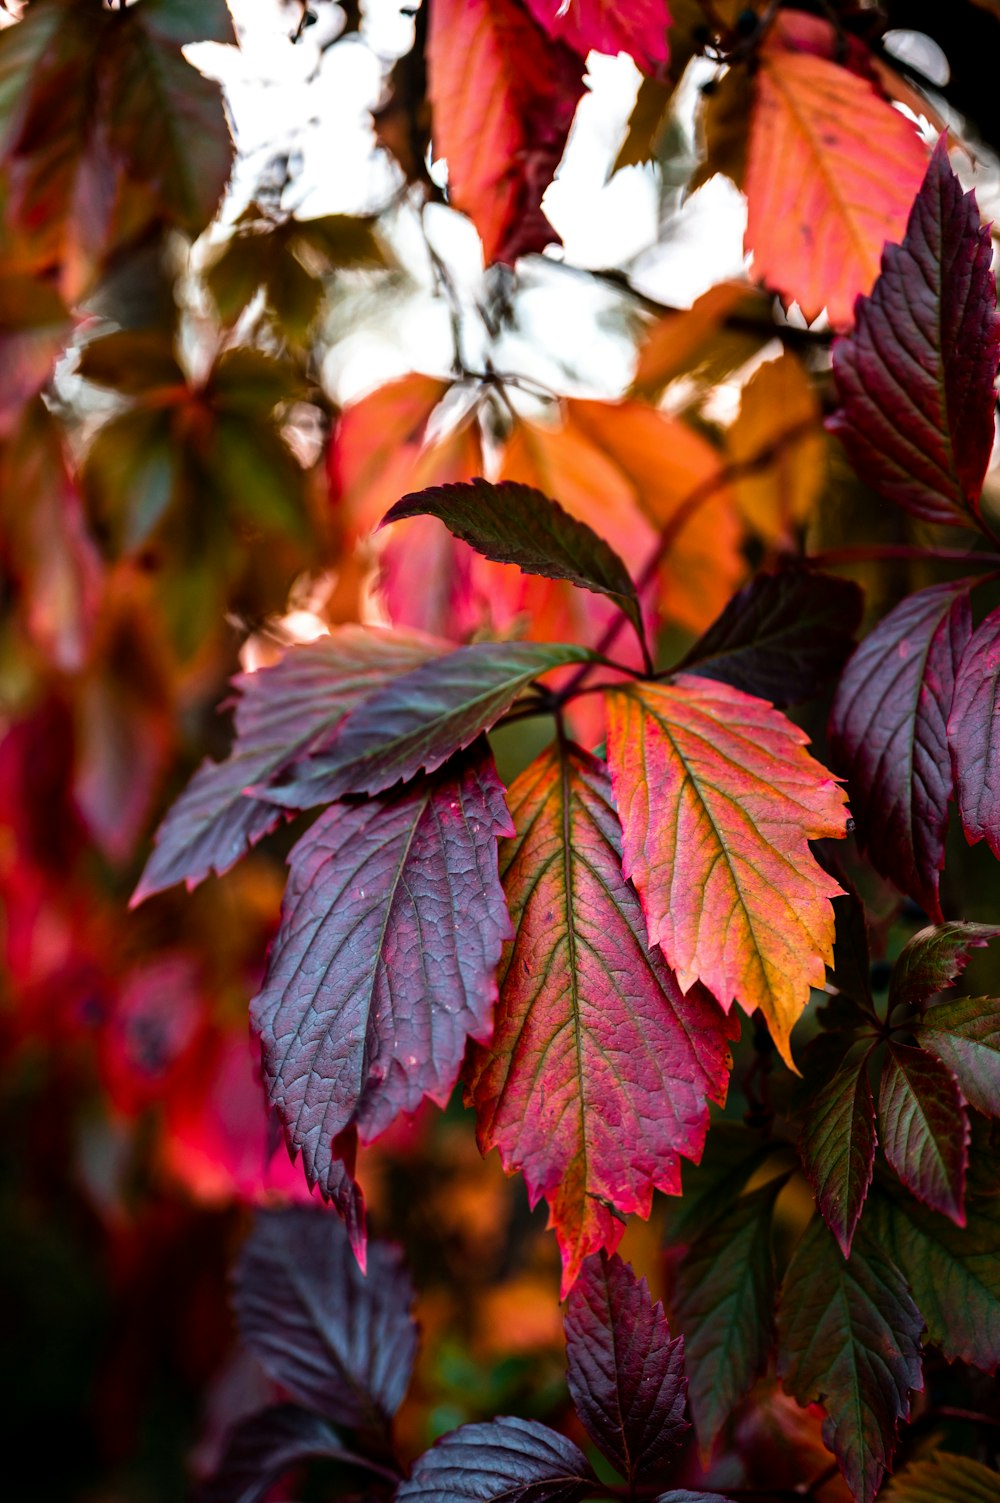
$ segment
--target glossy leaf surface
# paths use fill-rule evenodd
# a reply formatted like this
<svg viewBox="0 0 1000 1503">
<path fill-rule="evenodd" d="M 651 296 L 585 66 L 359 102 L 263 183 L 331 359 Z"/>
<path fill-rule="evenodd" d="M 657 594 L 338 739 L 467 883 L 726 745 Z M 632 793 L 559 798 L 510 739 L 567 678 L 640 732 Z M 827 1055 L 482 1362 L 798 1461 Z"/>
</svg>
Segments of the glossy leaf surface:
<svg viewBox="0 0 1000 1503">
<path fill-rule="evenodd" d="M 789 1033 L 808 999 L 809 986 L 822 985 L 832 952 L 834 921 L 830 899 L 841 890 L 813 860 L 808 839 L 843 835 L 846 823 L 845 796 L 834 780 L 805 750 L 806 735 L 769 704 L 728 686 L 685 674 L 670 684 L 642 684 L 608 694 L 608 758 L 624 835 L 624 870 L 641 895 L 651 943 L 660 945 L 684 989 L 700 979 L 727 1010 L 735 999 L 748 1014 L 761 1007 L 781 1056 L 790 1061 Z"/>
<path fill-rule="evenodd" d="M 785 1276 L 778 1313 L 778 1364 L 786 1389 L 802 1404 L 821 1400 L 827 1413 L 824 1436 L 859 1503 L 871 1503 L 894 1454 L 898 1422 L 909 1417 L 911 1393 L 923 1387 L 919 1342 L 923 1322 L 898 1268 L 862 1228 L 855 1236 L 850 1259 L 846 1260 L 820 1217 L 813 1218 Z"/>
<path fill-rule="evenodd" d="M 918 1048 L 890 1041 L 882 1075 L 879 1100 L 880 1139 L 889 1164 L 917 1197 L 961 1226 L 965 1223 L 964 1196 L 967 1155 L 968 1124 L 960 1091 L 954 1075 L 942 1061 Z"/>
<path fill-rule="evenodd" d="M 369 1247 L 367 1276 L 361 1272 L 339 1219 L 329 1211 L 307 1207 L 259 1213 L 237 1263 L 233 1300 L 240 1336 L 271 1377 L 310 1409 L 351 1428 L 383 1430 L 405 1396 L 416 1353 L 416 1329 L 411 1313 L 413 1290 L 398 1249 L 376 1242 Z"/>
<path fill-rule="evenodd" d="M 958 666 L 972 630 L 967 588 L 963 585 L 936 585 L 908 597 L 892 610 L 862 642 L 845 668 L 832 706 L 829 731 L 834 764 L 846 772 L 858 840 L 878 870 L 918 902 L 938 922 L 942 917 L 938 893 L 952 785 L 946 730 Z"/>
<path fill-rule="evenodd" d="M 329 1187 L 337 1168 L 332 1141 L 353 1125 L 367 1143 L 402 1113 L 414 1111 L 426 1095 L 443 1106 L 455 1082 L 469 1036 L 484 1041 L 490 1034 L 496 987 L 494 971 L 510 927 L 497 873 L 496 838 L 513 832 L 490 755 L 480 750 L 433 778 L 412 783 L 395 797 L 328 808 L 293 849 L 280 929 L 271 952 L 263 988 L 251 1005 L 251 1021 L 261 1041 L 265 1081 L 293 1152 L 302 1152 L 307 1181 Z"/>
<path fill-rule="evenodd" d="M 680 1192 L 680 1155 L 699 1158 L 708 1124 L 707 1099 L 725 1099 L 729 1061 L 727 1041 L 736 1031 L 701 987 L 684 996 L 659 953 L 648 946 L 639 901 L 621 876 L 620 831 L 605 768 L 586 753 L 571 748 L 546 752 L 516 780 L 508 795 L 517 836 L 501 848 L 501 872 L 516 934 L 503 957 L 494 1035 L 488 1047 L 473 1052 L 468 1082 L 483 1151 L 498 1146 L 505 1169 L 523 1171 L 532 1204 L 545 1195 L 562 1252 L 564 1292 L 571 1287 L 586 1256 L 601 1248 L 612 1251 L 623 1233 L 622 1213 L 649 1214 L 653 1189 Z"/>
<path fill-rule="evenodd" d="M 400 1503 L 528 1503 L 572 1503 L 597 1487 L 584 1456 L 571 1441 L 536 1421 L 501 1416 L 491 1422 L 465 1425 L 443 1437 L 417 1460 L 410 1477 L 401 1483 L 396 1495 Z"/>
<path fill-rule="evenodd" d="M 604 1456 L 629 1482 L 654 1476 L 681 1443 L 688 1426 L 684 1418 L 687 1384 L 684 1374 L 684 1344 L 681 1338 L 673 1339 L 660 1301 L 653 1303 L 645 1279 L 638 1279 L 630 1265 L 604 1252 L 587 1257 L 567 1300 L 564 1318 L 569 1389 L 578 1413 Z"/>
<path fill-rule="evenodd" d="M 880 494 L 926 521 L 966 526 L 974 520 L 994 437 L 994 384 L 1000 352 L 1000 336 L 989 229 L 982 225 L 974 193 L 965 194 L 949 164 L 946 132 L 941 137 L 916 198 L 902 243 L 885 248 L 881 273 L 869 297 L 859 302 L 853 335 L 834 344 L 834 372 L 841 406 L 828 425 L 841 439 L 860 477 Z"/>
</svg>

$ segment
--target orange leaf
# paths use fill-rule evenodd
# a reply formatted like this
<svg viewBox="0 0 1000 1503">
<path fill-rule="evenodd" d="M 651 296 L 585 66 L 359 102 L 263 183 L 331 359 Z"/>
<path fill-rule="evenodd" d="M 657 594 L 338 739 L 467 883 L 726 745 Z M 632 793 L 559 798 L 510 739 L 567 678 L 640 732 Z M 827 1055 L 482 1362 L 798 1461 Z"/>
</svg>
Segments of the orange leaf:
<svg viewBox="0 0 1000 1503">
<path fill-rule="evenodd" d="M 768 543 L 791 545 L 794 528 L 807 521 L 822 489 L 825 476 L 826 444 L 821 424 L 822 418 L 817 394 L 799 360 L 788 350 L 759 367 L 743 389 L 739 412 L 727 435 L 730 454 L 734 463 L 745 463 L 775 445 L 773 457 L 764 468 L 746 473 L 738 481 L 735 488 L 738 505 L 749 525 Z M 811 422 L 815 431 L 805 431 L 795 442 L 782 442 L 782 435 Z"/>
<path fill-rule="evenodd" d="M 788 299 L 797 301 L 806 319 L 814 319 L 825 307 L 835 328 L 851 325 L 855 296 L 869 292 L 878 273 L 883 243 L 902 239 L 909 211 L 924 174 L 928 155 L 912 124 L 886 101 L 867 78 L 835 63 L 833 29 L 811 18 L 784 13 L 782 28 L 775 27 L 761 51 L 746 178 L 748 206 L 747 249 L 753 252 L 753 276 Z M 827 54 L 789 48 L 802 45 L 802 21 L 811 22 L 810 41 L 817 49 L 827 37 Z"/>
<path fill-rule="evenodd" d="M 748 1014 L 760 1007 L 781 1055 L 791 1067 L 790 1032 L 808 1000 L 810 986 L 823 986 L 834 939 L 832 899 L 841 889 L 817 864 L 806 843 L 812 838 L 845 836 L 846 797 L 832 776 L 805 751 L 806 735 L 770 704 L 726 685 L 680 674 L 672 684 L 639 683 L 608 694 L 608 760 L 624 833 L 624 869 L 641 895 L 651 942 L 660 946 L 684 989 L 701 980 L 728 1011 L 734 998 Z"/>
<path fill-rule="evenodd" d="M 715 285 L 698 298 L 690 308 L 671 312 L 658 319 L 648 330 L 639 348 L 637 366 L 633 382 L 633 392 L 647 396 L 659 392 L 676 376 L 686 371 L 715 336 L 726 319 L 743 303 L 761 300 L 760 294 L 741 282 L 727 281 Z"/>
<path fill-rule="evenodd" d="M 448 382 L 423 374 L 410 373 L 381 387 L 345 407 L 332 439 L 328 460 L 331 488 L 343 509 L 349 529 L 356 536 L 374 531 L 386 510 L 410 488 L 409 481 L 432 413 L 450 387 Z"/>
</svg>

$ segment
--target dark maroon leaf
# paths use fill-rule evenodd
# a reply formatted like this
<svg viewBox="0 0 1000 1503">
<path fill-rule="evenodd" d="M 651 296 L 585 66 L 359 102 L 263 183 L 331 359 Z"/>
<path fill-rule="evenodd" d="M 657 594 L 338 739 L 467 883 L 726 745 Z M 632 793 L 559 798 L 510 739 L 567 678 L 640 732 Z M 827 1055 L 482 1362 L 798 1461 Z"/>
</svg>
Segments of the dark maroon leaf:
<svg viewBox="0 0 1000 1503">
<path fill-rule="evenodd" d="M 729 1499 L 722 1495 L 713 1492 L 693 1491 L 686 1489 L 668 1491 L 657 1496 L 655 1503 L 730 1503 Z"/>
<path fill-rule="evenodd" d="M 917 1197 L 961 1226 L 965 1224 L 964 1195 L 968 1151 L 968 1120 L 956 1079 L 940 1060 L 918 1048 L 890 1041 L 883 1069 L 878 1108 L 882 1145 L 888 1162 L 900 1178 Z"/>
<path fill-rule="evenodd" d="M 503 1416 L 487 1423 L 467 1424 L 441 1438 L 415 1462 L 410 1478 L 401 1484 L 396 1495 L 397 1503 L 513 1503 L 573 1503 L 585 1495 L 599 1490 L 584 1456 L 572 1442 L 539 1422 Z"/>
<path fill-rule="evenodd" d="M 950 1068 L 966 1101 L 977 1110 L 989 1116 L 1000 1117 L 1000 1002 L 992 998 L 959 998 L 929 1009 L 916 1033 L 919 1044 Z"/>
<path fill-rule="evenodd" d="M 567 1299 L 564 1319 L 569 1389 L 578 1412 L 594 1441 L 609 1461 L 631 1483 L 655 1475 L 689 1428 L 684 1418 L 687 1384 L 684 1374 L 683 1338 L 672 1340 L 661 1302 L 652 1303 L 647 1284 L 616 1254 L 609 1258 L 603 1251 L 587 1258 Z"/>
<path fill-rule="evenodd" d="M 562 580 L 615 599 L 642 638 L 641 610 L 633 581 L 622 559 L 591 527 L 566 512 L 560 504 L 533 487 L 508 480 L 494 485 L 479 477 L 471 482 L 437 486 L 403 496 L 384 517 L 381 526 L 426 514 L 440 519 L 453 534 L 490 560 L 519 566 L 524 572 Z"/>
<path fill-rule="evenodd" d="M 355 1429 L 383 1431 L 405 1396 L 416 1354 L 417 1332 L 411 1313 L 413 1290 L 399 1250 L 377 1241 L 370 1245 L 367 1277 L 359 1268 L 340 1220 L 330 1212 L 314 1207 L 297 1207 L 278 1211 L 259 1211 L 235 1270 L 233 1303 L 242 1340 L 272 1378 L 308 1407 L 334 1422 Z"/>
<path fill-rule="evenodd" d="M 349 793 L 379 793 L 423 770 L 431 773 L 497 721 L 536 677 L 553 668 L 594 658 L 588 649 L 571 645 L 524 642 L 485 642 L 463 647 L 434 662 L 426 663 L 387 685 L 350 716 L 330 750 L 305 759 L 291 771 L 287 785 L 260 791 L 275 801 L 298 808 L 339 798 Z"/>
<path fill-rule="evenodd" d="M 842 407 L 827 424 L 841 439 L 859 475 L 877 491 L 927 521 L 966 526 L 974 519 L 993 442 L 994 385 L 1000 348 L 990 233 L 982 224 L 974 193 L 964 194 L 948 160 L 948 132 L 943 132 L 913 207 L 902 245 L 884 249 L 881 273 L 869 297 L 856 301 L 854 333 L 834 343 L 833 368 Z"/>
<path fill-rule="evenodd" d="M 708 1454 L 723 1424 L 763 1367 L 771 1344 L 775 1287 L 771 1232 L 774 1203 L 788 1176 L 781 1176 L 735 1201 L 691 1245 L 677 1267 L 672 1310 L 676 1327 L 683 1332 L 689 1375 L 689 1400 L 702 1454 Z"/>
<path fill-rule="evenodd" d="M 803 1166 L 816 1196 L 818 1208 L 846 1258 L 849 1254 L 853 1237 L 871 1182 L 875 1152 L 875 1111 L 867 1071 L 867 1052 L 859 1058 L 856 1051 L 816 1090 L 811 1091 L 799 1145 Z"/>
<path fill-rule="evenodd" d="M 866 848 L 875 867 L 940 921 L 941 915 L 938 891 L 952 787 L 946 731 L 956 669 L 972 627 L 966 583 L 937 585 L 906 598 L 862 642 L 846 666 L 833 703 L 829 730 L 834 765 L 846 772 L 859 843 Z"/>
<path fill-rule="evenodd" d="M 255 1413 L 237 1425 L 230 1435 L 221 1462 L 210 1480 L 193 1491 L 193 1503 L 257 1503 L 267 1496 L 275 1482 L 292 1469 L 309 1460 L 323 1459 L 342 1463 L 353 1469 L 366 1466 L 364 1459 L 350 1451 L 342 1438 L 327 1420 L 294 1404 L 280 1404 Z"/>
<path fill-rule="evenodd" d="M 917 1008 L 936 993 L 948 987 L 964 970 L 973 949 L 985 947 L 990 940 L 1000 936 L 1000 926 L 961 921 L 951 921 L 922 929 L 909 940 L 896 961 L 890 981 L 889 1000 L 890 1011 L 899 1006 Z"/>
<path fill-rule="evenodd" d="M 986 617 L 968 642 L 957 668 L 952 706 L 947 725 L 959 811 L 965 836 L 971 845 L 985 839 L 994 856 L 1000 856 L 1000 786 L 996 774 L 1000 751 L 1000 715 L 996 712 L 1000 687 L 1000 611 L 999 607 Z"/>
<path fill-rule="evenodd" d="M 861 619 L 862 595 L 858 587 L 849 580 L 796 570 L 774 574 L 760 574 L 731 600 L 719 617 L 691 649 L 681 665 L 705 677 L 721 680 L 782 707 L 815 696 L 840 670 L 854 647 L 854 634 Z"/>
<path fill-rule="evenodd" d="M 872 1198 L 873 1233 L 904 1274 L 927 1327 L 927 1339 L 940 1347 L 946 1358 L 963 1360 L 990 1374 L 1000 1366 L 1000 1197 L 991 1195 L 969 1200 L 967 1227 L 961 1228 L 902 1193 L 889 1195 L 881 1193 Z"/>
<path fill-rule="evenodd" d="M 444 1106 L 455 1083 L 468 1038 L 489 1039 L 497 991 L 495 971 L 510 925 L 497 871 L 496 837 L 514 833 L 491 755 L 481 747 L 432 778 L 420 779 L 392 797 L 328 808 L 293 849 L 281 921 L 262 990 L 250 1006 L 253 1025 L 261 1039 L 265 1081 L 293 1152 L 302 1152 L 307 1179 L 329 1193 L 337 1172 L 333 1139 L 353 1125 L 367 1143 L 403 1113 L 413 1112 L 426 1096 Z"/>
<path fill-rule="evenodd" d="M 774 1143 L 743 1124 L 722 1121 L 711 1124 L 702 1158 L 697 1165 L 684 1165 L 682 1194 L 666 1203 L 668 1240 L 674 1245 L 691 1244 L 737 1199 L 750 1179 L 763 1165 L 774 1149 Z"/>
<path fill-rule="evenodd" d="M 867 924 L 864 907 L 856 890 L 837 864 L 828 864 L 821 849 L 816 853 L 820 862 L 846 891 L 833 900 L 835 919 L 834 964 L 829 970 L 829 982 L 838 995 L 825 1003 L 819 1014 L 819 1020 L 824 1027 L 842 1026 L 849 1020 L 850 1026 L 857 1026 L 873 1008 L 871 985 L 871 959 Z"/>
<path fill-rule="evenodd" d="M 819 1401 L 827 1411 L 823 1438 L 836 1456 L 842 1472 L 859 1503 L 872 1503 L 895 1449 L 898 1421 L 908 1419 L 911 1392 L 923 1388 L 919 1340 L 924 1325 L 901 1273 L 862 1225 L 855 1235 L 851 1256 L 846 1260 L 818 1215 L 809 1225 L 795 1253 L 784 1280 L 778 1314 L 778 1368 L 786 1389 L 801 1405 Z"/>
<path fill-rule="evenodd" d="M 205 761 L 167 815 L 156 836 L 156 843 L 132 900 L 133 905 L 183 879 L 191 889 L 212 871 L 221 875 L 277 824 L 282 815 L 274 804 L 248 795 L 247 788 L 265 784 L 298 756 L 328 742 L 348 713 L 393 676 L 406 672 L 448 646 L 411 633 L 347 626 L 309 644 L 290 648 L 276 665 L 236 677 L 235 742 L 229 757 L 221 763 Z"/>
</svg>

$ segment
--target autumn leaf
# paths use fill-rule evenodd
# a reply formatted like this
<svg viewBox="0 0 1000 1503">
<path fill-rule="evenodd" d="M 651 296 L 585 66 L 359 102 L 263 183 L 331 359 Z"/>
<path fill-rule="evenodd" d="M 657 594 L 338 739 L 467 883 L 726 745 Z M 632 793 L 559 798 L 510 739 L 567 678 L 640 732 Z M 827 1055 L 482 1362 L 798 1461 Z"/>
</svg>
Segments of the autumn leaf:
<svg viewBox="0 0 1000 1503">
<path fill-rule="evenodd" d="M 468 1424 L 444 1436 L 418 1458 L 408 1479 L 401 1481 L 395 1496 L 400 1503 L 502 1503 L 574 1503 L 597 1487 L 585 1458 L 571 1441 L 537 1421 L 500 1416 L 491 1422 Z"/>
<path fill-rule="evenodd" d="M 1000 856 L 1000 797 L 996 791 L 993 771 L 999 754 L 996 703 L 1000 688 L 1000 608 L 991 612 L 964 644 L 955 674 L 953 698 L 947 722 L 947 740 L 950 748 L 960 817 L 967 841 L 972 844 L 984 839 L 994 855 Z"/>
<path fill-rule="evenodd" d="M 499 1148 L 505 1169 L 523 1171 L 532 1205 L 544 1195 L 561 1246 L 564 1292 L 572 1287 L 584 1258 L 601 1248 L 611 1252 L 621 1237 L 625 1212 L 649 1216 L 653 1188 L 680 1193 L 679 1154 L 699 1158 L 708 1122 L 706 1098 L 724 1099 L 729 1058 L 727 1041 L 736 1032 L 701 987 L 684 997 L 658 952 L 648 947 L 639 902 L 621 876 L 620 833 L 604 766 L 577 748 L 543 753 L 513 784 L 509 796 L 517 837 L 501 847 L 501 873 L 516 935 L 503 956 L 494 1037 L 489 1045 L 472 1053 L 467 1096 L 476 1108 L 481 1149 Z"/>
<path fill-rule="evenodd" d="M 869 296 L 858 301 L 854 333 L 834 345 L 834 374 L 841 405 L 827 425 L 840 437 L 859 476 L 876 491 L 925 521 L 962 526 L 974 523 L 994 436 L 994 384 L 1000 352 L 1000 335 L 989 228 L 982 224 L 974 193 L 963 194 L 959 180 L 949 165 L 946 133 L 941 136 L 914 203 L 902 243 L 885 246 L 881 272 Z"/>
<path fill-rule="evenodd" d="M 449 382 L 413 371 L 378 388 L 344 407 L 332 435 L 328 455 L 328 470 L 336 504 L 344 511 L 355 537 L 374 531 L 384 513 L 400 495 L 413 488 L 408 482 L 423 443 L 431 416 L 449 389 Z"/>
<path fill-rule="evenodd" d="M 541 199 L 559 164 L 583 85 L 581 60 L 561 42 L 551 42 L 513 0 L 440 0 L 431 10 L 427 45 L 428 91 L 433 117 L 432 134 L 435 156 L 447 158 L 450 203 L 470 216 L 482 239 L 485 263 L 514 261 L 559 239 L 540 210 Z"/>
<path fill-rule="evenodd" d="M 659 1475 L 666 1459 L 677 1449 L 689 1427 L 684 1418 L 687 1384 L 684 1374 L 684 1339 L 672 1337 L 660 1302 L 653 1303 L 645 1280 L 637 1278 L 630 1265 L 603 1252 L 587 1257 L 566 1302 L 565 1325 L 569 1390 L 575 1406 L 597 1447 L 630 1483 Z"/>
<path fill-rule="evenodd" d="M 624 833 L 624 871 L 640 892 L 651 944 L 659 945 L 683 989 L 700 979 L 727 1010 L 735 999 L 748 1014 L 761 1007 L 781 1056 L 791 1065 L 789 1036 L 813 985 L 822 987 L 835 936 L 831 900 L 841 889 L 815 862 L 806 842 L 825 836 L 843 837 L 846 822 L 845 797 L 833 778 L 805 752 L 806 735 L 769 704 L 722 684 L 681 673 L 671 684 L 638 684 L 608 693 L 608 760 Z"/>
<path fill-rule="evenodd" d="M 753 253 L 753 276 L 799 306 L 810 322 L 825 308 L 832 324 L 839 329 L 852 323 L 855 296 L 869 292 L 877 276 L 884 242 L 899 239 L 926 168 L 926 152 L 913 126 L 861 74 L 837 63 L 837 36 L 829 23 L 794 12 L 781 12 L 760 50 L 746 174 L 748 217 L 746 248 Z M 804 27 L 815 32 L 815 50 L 799 50 Z"/>
<path fill-rule="evenodd" d="M 725 281 L 716 284 L 704 293 L 687 309 L 672 311 L 658 318 L 644 334 L 637 353 L 637 363 L 632 385 L 633 394 L 647 399 L 655 397 L 675 378 L 716 358 L 727 319 L 733 315 L 745 313 L 748 306 L 763 315 L 763 294 L 744 282 Z M 751 336 L 745 336 L 745 340 L 738 343 L 739 354 L 734 367 L 743 364 L 757 346 Z M 761 322 L 762 336 L 766 326 Z"/>
<path fill-rule="evenodd" d="M 479 751 L 453 763 L 435 778 L 418 780 L 389 798 L 329 807 L 293 849 L 281 921 L 262 989 L 251 1005 L 251 1021 L 259 1038 L 270 1102 L 280 1115 L 291 1151 L 302 1153 L 307 1180 L 333 1194 L 338 1173 L 335 1138 L 353 1125 L 367 1143 L 427 1097 L 444 1106 L 455 1083 L 468 1038 L 488 1039 L 496 993 L 495 968 L 510 928 L 496 867 L 496 837 L 513 831 L 489 753 Z"/>
<path fill-rule="evenodd" d="M 1000 1503 L 1000 1477 L 997 1472 L 968 1457 L 936 1451 L 911 1461 L 891 1479 L 885 1494 L 886 1503 Z"/>
<path fill-rule="evenodd" d="M 6 439 L 17 426 L 24 408 L 49 380 L 57 358 L 73 333 L 73 324 L 69 311 L 54 288 L 35 278 L 8 274 L 0 278 L 0 358 L 3 362 L 4 380 L 0 401 L 0 438 Z"/>
<path fill-rule="evenodd" d="M 905 945 L 894 966 L 890 980 L 889 995 L 889 1012 L 899 1006 L 922 1009 L 930 997 L 951 985 L 963 973 L 974 949 L 985 947 L 989 941 L 1000 936 L 1000 926 L 973 923 L 966 921 L 951 921 L 946 923 L 921 929 Z"/>
<path fill-rule="evenodd" d="M 875 1109 L 868 1077 L 867 1052 L 861 1059 L 848 1055 L 821 1085 L 810 1092 L 799 1146 L 803 1166 L 814 1192 L 819 1211 L 846 1258 L 850 1255 L 852 1241 L 872 1179 L 876 1142 Z"/>
<path fill-rule="evenodd" d="M 339 1463 L 341 1467 L 365 1467 L 365 1459 L 350 1450 L 345 1440 L 327 1420 L 295 1404 L 278 1404 L 252 1414 L 240 1421 L 228 1435 L 224 1452 L 210 1480 L 194 1488 L 191 1495 L 194 1503 L 259 1503 L 285 1474 L 312 1460 Z"/>
<path fill-rule="evenodd" d="M 992 998 L 959 998 L 928 1009 L 916 1031 L 918 1043 L 949 1068 L 956 1078 L 962 1094 L 971 1106 L 989 1116 L 1000 1117 L 1000 1005 Z"/>
<path fill-rule="evenodd" d="M 921 904 L 933 919 L 942 919 L 938 890 L 952 786 L 946 733 L 957 669 L 972 630 L 967 581 L 930 587 L 906 598 L 864 639 L 847 665 L 834 698 L 829 729 L 832 761 L 846 773 L 859 843 L 879 871 Z"/>
<path fill-rule="evenodd" d="M 736 501 L 747 524 L 769 544 L 788 544 L 810 516 L 824 485 L 826 449 L 817 394 L 800 361 L 787 349 L 777 359 L 761 364 L 742 389 L 739 411 L 726 436 L 732 464 L 745 467 L 760 454 L 773 450 L 771 459 L 761 468 L 748 469 L 735 483 Z M 784 436 L 801 427 L 800 436 L 790 441 Z"/>
<path fill-rule="evenodd" d="M 920 1199 L 961 1226 L 965 1225 L 964 1195 L 968 1150 L 968 1121 L 958 1084 L 950 1069 L 937 1058 L 917 1048 L 890 1039 L 882 1074 L 878 1110 L 882 1146 L 889 1164 L 910 1190 Z"/>
<path fill-rule="evenodd" d="M 786 1389 L 802 1404 L 821 1401 L 827 1414 L 823 1435 L 859 1503 L 872 1503 L 895 1449 L 898 1422 L 909 1417 L 911 1392 L 923 1389 L 919 1341 L 923 1320 L 907 1290 L 903 1275 L 863 1226 L 855 1236 L 850 1258 L 845 1260 L 821 1218 L 814 1217 L 797 1248 L 783 1284 L 778 1313 L 778 1368 Z"/>
<path fill-rule="evenodd" d="M 526 7 L 549 36 L 566 43 L 585 58 L 590 51 L 614 55 L 623 52 L 628 54 L 642 71 L 653 74 L 668 60 L 668 33 L 673 21 L 666 0 L 635 0 L 626 8 L 610 0 L 567 0 L 566 5 L 559 0 L 526 0 Z"/>
</svg>

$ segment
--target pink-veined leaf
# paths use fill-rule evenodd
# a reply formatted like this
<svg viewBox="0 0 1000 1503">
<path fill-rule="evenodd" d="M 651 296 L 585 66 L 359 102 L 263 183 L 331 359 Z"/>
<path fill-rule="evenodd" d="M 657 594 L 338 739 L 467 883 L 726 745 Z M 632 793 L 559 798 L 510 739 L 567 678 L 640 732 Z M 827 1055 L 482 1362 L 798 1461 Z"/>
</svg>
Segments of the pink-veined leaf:
<svg viewBox="0 0 1000 1503">
<path fill-rule="evenodd" d="M 916 1034 L 922 1048 L 931 1053 L 952 1071 L 966 1102 L 987 1116 L 1000 1117 L 1000 1002 L 992 998 L 959 998 L 928 1009 Z"/>
<path fill-rule="evenodd" d="M 889 1012 L 899 1006 L 919 1008 L 936 993 L 949 987 L 964 971 L 974 949 L 985 947 L 991 940 L 1000 936 L 1000 925 L 990 925 L 964 921 L 951 921 L 935 926 L 929 926 L 917 932 L 905 945 L 893 967 L 889 990 Z"/>
<path fill-rule="evenodd" d="M 730 1061 L 727 1041 L 737 1031 L 702 987 L 683 994 L 658 951 L 648 946 L 639 901 L 621 875 L 620 831 L 605 767 L 583 751 L 547 751 L 518 778 L 508 795 L 518 836 L 501 847 L 501 868 L 516 935 L 503 956 L 495 1030 L 490 1045 L 472 1052 L 468 1082 L 483 1152 L 498 1146 L 505 1169 L 523 1171 L 532 1205 L 545 1196 L 563 1255 L 563 1292 L 572 1287 L 584 1258 L 599 1249 L 613 1251 L 623 1232 L 624 1212 L 648 1216 L 654 1188 L 680 1193 L 680 1155 L 699 1158 L 708 1124 L 707 1098 L 724 1100 Z"/>
<path fill-rule="evenodd" d="M 948 808 L 953 787 L 946 733 L 958 665 L 972 630 L 967 583 L 935 585 L 906 598 L 863 640 L 848 663 L 834 697 L 829 728 L 832 760 L 846 773 L 858 840 L 878 871 L 921 904 L 933 919 L 940 920 L 939 875 L 944 863 Z"/>
<path fill-rule="evenodd" d="M 807 840 L 846 833 L 845 797 L 834 778 L 805 751 L 806 735 L 770 704 L 723 684 L 682 673 L 670 684 L 637 684 L 608 693 L 608 760 L 624 833 L 624 874 L 634 880 L 643 904 L 651 943 L 660 946 L 684 990 L 700 979 L 727 1011 L 735 999 L 748 1014 L 761 1007 L 781 1057 L 791 1063 L 789 1036 L 813 986 L 822 986 L 833 946 L 834 916 L 830 900 L 842 890 L 816 863 Z"/>
<path fill-rule="evenodd" d="M 858 300 L 855 332 L 833 345 L 834 373 L 841 405 L 827 426 L 840 437 L 860 477 L 875 490 L 926 521 L 963 526 L 973 524 L 994 437 L 994 384 L 1000 352 L 1000 336 L 990 230 L 982 224 L 974 193 L 965 194 L 949 163 L 946 133 L 941 136 L 912 209 L 902 244 L 885 247 L 880 275 L 869 297 Z"/>
<path fill-rule="evenodd" d="M 901 1180 L 920 1199 L 961 1226 L 965 1224 L 964 1196 L 968 1151 L 968 1121 L 959 1087 L 951 1070 L 936 1057 L 920 1049 L 891 1040 L 882 1072 L 878 1111 L 881 1140 L 887 1160 Z"/>
<path fill-rule="evenodd" d="M 1000 715 L 996 714 L 1000 690 L 1000 611 L 999 607 L 988 615 L 967 642 L 956 670 L 953 699 L 947 725 L 947 737 L 951 752 L 958 806 L 963 829 L 970 845 L 984 839 L 995 856 L 1000 856 L 1000 789 L 995 774 L 1000 751 Z"/>
<path fill-rule="evenodd" d="M 489 1039 L 496 990 L 495 969 L 510 926 L 497 872 L 496 838 L 513 831 L 489 751 L 479 748 L 432 777 L 413 782 L 393 797 L 329 807 L 293 849 L 279 932 L 271 952 L 263 988 L 251 1005 L 251 1021 L 261 1041 L 265 1081 L 292 1153 L 302 1152 L 307 1179 L 333 1195 L 340 1180 L 335 1139 L 352 1126 L 366 1143 L 427 1097 L 444 1106 L 456 1081 L 468 1038 Z"/>
<path fill-rule="evenodd" d="M 655 1476 L 681 1443 L 689 1427 L 684 1417 L 687 1383 L 684 1373 L 684 1339 L 672 1338 L 661 1302 L 653 1303 L 647 1284 L 618 1256 L 602 1252 L 587 1257 L 567 1300 L 564 1318 L 569 1389 L 579 1415 L 597 1446 L 629 1483 Z"/>
</svg>

